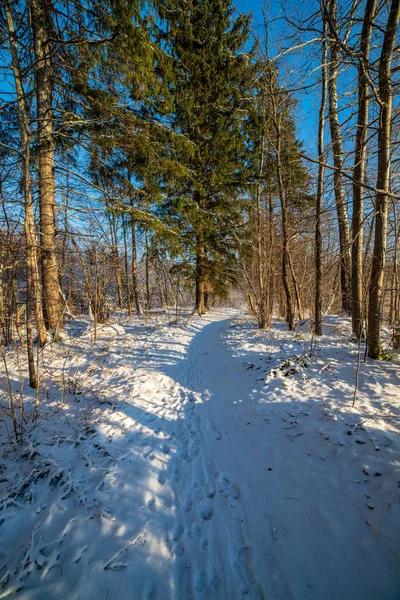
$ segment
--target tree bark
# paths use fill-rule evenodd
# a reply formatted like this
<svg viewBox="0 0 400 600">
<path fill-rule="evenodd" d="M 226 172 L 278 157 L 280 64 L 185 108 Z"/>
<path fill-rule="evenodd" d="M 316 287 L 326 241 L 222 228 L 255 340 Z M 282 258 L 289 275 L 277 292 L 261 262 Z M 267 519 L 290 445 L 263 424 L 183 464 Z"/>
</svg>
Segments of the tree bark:
<svg viewBox="0 0 400 600">
<path fill-rule="evenodd" d="M 137 246 L 136 239 L 135 222 L 132 216 L 131 217 L 130 223 L 131 229 L 131 240 L 132 262 L 131 268 L 132 276 L 132 281 L 133 293 L 136 307 L 136 311 L 138 315 L 143 314 L 140 299 L 138 287 L 137 264 Z M 131 200 L 131 206 L 133 206 L 133 202 Z"/>
<path fill-rule="evenodd" d="M 281 207 L 282 241 L 282 278 L 286 301 L 286 318 L 289 330 L 294 332 L 294 316 L 292 296 L 289 277 L 289 247 L 288 224 L 286 198 L 286 193 L 283 180 L 283 169 L 281 161 L 281 135 L 280 126 L 278 122 L 279 117 L 276 113 L 274 118 L 276 133 L 276 156 L 275 158 L 278 184 L 278 190 Z"/>
<path fill-rule="evenodd" d="M 36 387 L 36 378 L 32 345 L 31 322 L 31 305 L 33 310 L 39 345 L 44 345 L 46 338 L 46 330 L 43 316 L 40 280 L 38 264 L 37 242 L 33 210 L 33 201 L 31 189 L 30 164 L 30 136 L 28 120 L 28 114 L 18 53 L 18 46 L 9 2 L 6 2 L 5 6 L 10 46 L 17 98 L 18 115 L 20 131 L 23 177 L 24 209 L 25 208 L 24 230 L 26 242 L 26 260 L 27 304 L 26 316 L 27 322 L 27 343 L 30 378 L 31 387 Z"/>
<path fill-rule="evenodd" d="M 327 26 L 324 12 L 322 16 L 323 22 L 323 33 L 321 63 L 321 101 L 319 111 L 318 138 L 318 161 L 319 159 L 316 204 L 315 227 L 315 275 L 316 279 L 315 296 L 315 308 L 314 313 L 315 323 L 314 325 L 315 335 L 322 336 L 322 294 L 321 290 L 322 284 L 322 225 L 321 221 L 322 215 L 322 205 L 324 190 L 324 177 L 325 173 L 324 160 L 324 141 L 325 121 L 326 99 L 326 66 L 327 48 L 326 46 Z"/>
<path fill-rule="evenodd" d="M 35 82 L 37 109 L 37 126 L 39 161 L 40 234 L 40 243 L 45 315 L 48 327 L 55 332 L 63 328 L 62 313 L 62 300 L 60 294 L 58 272 L 56 244 L 56 214 L 54 168 L 53 111 L 52 103 L 53 99 L 54 72 L 49 28 L 50 10 L 50 3 L 46 0 L 30 0 L 30 6 L 34 41 L 35 63 Z"/>
<path fill-rule="evenodd" d="M 368 124 L 369 92 L 367 76 L 366 72 L 370 49 L 370 42 L 376 6 L 376 0 L 367 0 L 360 42 L 358 72 L 358 113 L 353 174 L 353 202 L 352 227 L 352 328 L 358 339 L 362 338 L 363 332 L 363 237 L 364 190 L 362 185 L 358 185 L 354 182 L 364 183 Z"/>
<path fill-rule="evenodd" d="M 145 258 L 145 266 L 146 288 L 146 311 L 150 311 L 151 307 L 151 303 L 150 280 L 150 275 L 149 271 L 150 269 L 149 258 L 149 254 L 148 233 L 146 229 L 145 236 L 145 251 L 146 249 Z"/>
<path fill-rule="evenodd" d="M 385 31 L 379 66 L 379 82 L 380 116 L 378 134 L 378 171 L 376 188 L 383 191 L 376 194 L 375 213 L 375 234 L 371 273 L 369 285 L 368 326 L 367 338 L 368 346 L 368 357 L 375 359 L 382 358 L 381 330 L 382 312 L 381 303 L 384 277 L 386 250 L 388 204 L 388 196 L 385 192 L 389 190 L 391 136 L 392 100 L 391 65 L 394 47 L 400 15 L 400 0 L 392 0 L 387 26 Z"/>
<path fill-rule="evenodd" d="M 342 311 L 349 313 L 351 309 L 350 275 L 351 269 L 350 238 L 347 209 L 345 199 L 345 193 L 342 174 L 343 168 L 343 153 L 341 131 L 338 116 L 338 105 L 337 82 L 339 59 L 339 43 L 336 38 L 336 21 L 337 5 L 336 0 L 329 0 L 326 5 L 327 7 L 327 15 L 326 17 L 331 29 L 330 49 L 328 75 L 328 88 L 329 108 L 328 112 L 332 142 L 333 160 L 335 168 L 334 173 L 334 179 L 335 197 L 338 221 L 340 250 L 341 274 Z"/>
<path fill-rule="evenodd" d="M 118 246 L 118 242 L 117 229 L 114 215 L 110 213 L 110 231 L 111 235 L 112 249 L 113 265 L 115 269 L 115 278 L 117 290 L 118 304 L 119 309 L 122 309 L 123 305 L 122 281 L 120 260 Z"/>
<path fill-rule="evenodd" d="M 124 262 L 125 278 L 126 300 L 127 298 L 128 315 L 131 316 L 132 314 L 132 300 L 130 286 L 130 274 L 128 262 L 128 255 L 127 232 L 127 225 L 126 220 L 123 216 L 122 223 L 123 229 L 124 251 Z"/>
<path fill-rule="evenodd" d="M 201 215 L 200 217 L 200 222 L 198 225 L 196 239 L 196 309 L 200 315 L 206 314 L 205 294 L 206 288 L 206 251 L 205 247 L 203 226 L 201 222 Z M 195 200 L 200 210 L 205 210 L 205 201 L 201 196 L 200 192 L 196 191 L 195 194 Z"/>
</svg>

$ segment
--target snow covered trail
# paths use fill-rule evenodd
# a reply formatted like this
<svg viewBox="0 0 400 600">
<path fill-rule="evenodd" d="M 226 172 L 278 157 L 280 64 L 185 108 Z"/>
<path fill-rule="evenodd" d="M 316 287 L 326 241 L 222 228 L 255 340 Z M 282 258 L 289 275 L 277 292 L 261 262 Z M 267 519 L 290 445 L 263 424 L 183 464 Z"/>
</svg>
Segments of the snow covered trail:
<svg viewBox="0 0 400 600">
<path fill-rule="evenodd" d="M 9 482 L 0 512 L 0 596 L 21 600 L 72 599 L 234 600 L 238 599 L 393 600 L 400 599 L 400 447 L 398 431 L 400 411 L 399 368 L 395 365 L 366 365 L 362 371 L 356 409 L 350 409 L 356 349 L 352 343 L 332 334 L 323 338 L 312 360 L 307 359 L 309 335 L 288 333 L 277 324 L 271 333 L 259 331 L 234 310 L 215 310 L 205 317 L 192 319 L 185 328 L 133 323 L 127 318 L 108 338 L 104 329 L 95 345 L 85 336 L 47 363 L 49 404 L 57 388 L 51 382 L 62 377 L 80 382 L 85 399 L 93 389 L 103 404 L 91 409 L 82 395 L 71 394 L 59 415 L 42 421 L 41 428 L 33 431 L 25 455 L 6 459 L 2 482 L 17 465 L 19 473 Z"/>
<path fill-rule="evenodd" d="M 185 542 L 185 551 L 175 564 L 178 574 L 175 580 L 177 585 L 187 578 L 187 586 L 177 597 L 191 597 L 190 579 L 195 575 L 195 591 L 205 591 L 206 598 L 338 599 L 400 599 L 399 445 L 393 461 L 393 446 L 383 434 L 379 458 L 375 441 L 362 431 L 355 444 L 347 425 L 334 414 L 335 403 L 330 403 L 316 387 L 316 381 L 300 382 L 292 395 L 288 382 L 264 384 L 249 367 L 248 358 L 259 364 L 265 354 L 246 352 L 247 370 L 243 363 L 243 352 L 235 357 L 226 342 L 231 320 L 222 320 L 205 326 L 192 341 L 183 373 L 183 383 L 199 398 L 190 414 L 196 423 L 200 442 L 199 459 L 186 464 L 176 493 L 186 500 L 194 495 L 211 521 L 197 528 L 201 549 L 206 548 L 206 553 L 197 550 L 198 540 Z M 183 514 L 181 530 L 187 531 L 193 523 L 193 516 Z M 282 355 L 275 343 L 272 347 L 275 354 Z M 383 486 L 378 476 L 387 475 Z"/>
</svg>

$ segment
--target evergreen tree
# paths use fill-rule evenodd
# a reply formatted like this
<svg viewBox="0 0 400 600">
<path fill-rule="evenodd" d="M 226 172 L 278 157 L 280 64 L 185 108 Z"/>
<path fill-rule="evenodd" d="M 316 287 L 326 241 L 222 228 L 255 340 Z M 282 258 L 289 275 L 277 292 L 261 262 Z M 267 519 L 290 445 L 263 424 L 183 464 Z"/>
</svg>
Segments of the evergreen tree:
<svg viewBox="0 0 400 600">
<path fill-rule="evenodd" d="M 162 35 L 168 51 L 174 59 L 175 73 L 173 88 L 174 102 L 173 124 L 176 131 L 182 134 L 192 145 L 191 151 L 182 157 L 182 162 L 190 171 L 181 184 L 183 190 L 174 206 L 183 217 L 187 228 L 186 242 L 195 258 L 196 307 L 201 314 L 205 313 L 208 293 L 212 282 L 222 288 L 228 283 L 221 279 L 220 263 L 229 258 L 229 247 L 231 243 L 231 229 L 238 217 L 238 207 L 235 196 L 240 186 L 243 167 L 242 157 L 244 144 L 243 126 L 246 102 L 249 98 L 250 67 L 248 55 L 244 53 L 244 46 L 247 40 L 249 18 L 246 14 L 234 18 L 234 10 L 230 0 L 194 0 L 188 2 L 173 0 L 161 4 L 160 13 L 166 21 L 166 33 Z"/>
</svg>

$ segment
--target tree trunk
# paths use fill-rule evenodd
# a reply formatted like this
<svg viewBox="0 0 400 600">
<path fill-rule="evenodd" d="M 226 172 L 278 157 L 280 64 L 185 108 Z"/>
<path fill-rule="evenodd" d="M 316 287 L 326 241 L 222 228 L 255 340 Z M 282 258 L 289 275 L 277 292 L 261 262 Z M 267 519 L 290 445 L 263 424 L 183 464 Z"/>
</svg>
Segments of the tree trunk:
<svg viewBox="0 0 400 600">
<path fill-rule="evenodd" d="M 400 14 L 400 0 L 392 0 L 388 21 L 384 37 L 379 67 L 379 95 L 381 103 L 380 108 L 380 117 L 378 133 L 378 170 L 376 187 L 378 191 L 376 196 L 375 213 L 375 234 L 371 273 L 369 287 L 368 326 L 367 338 L 368 346 L 368 357 L 375 359 L 382 359 L 381 331 L 382 309 L 381 302 L 384 277 L 387 229 L 388 203 L 387 193 L 389 189 L 392 101 L 391 65 Z"/>
<path fill-rule="evenodd" d="M 133 217 L 131 217 L 130 225 L 131 227 L 131 235 L 132 257 L 132 281 L 133 293 L 136 307 L 136 311 L 138 315 L 143 314 L 140 299 L 138 287 L 137 266 L 137 249 L 136 238 L 135 223 Z"/>
<path fill-rule="evenodd" d="M 146 311 L 150 311 L 151 307 L 151 303 L 150 280 L 150 276 L 149 269 L 150 271 L 149 258 L 149 253 L 148 234 L 146 230 L 145 235 L 145 251 L 146 249 L 145 258 L 145 266 L 146 288 Z"/>
<path fill-rule="evenodd" d="M 302 307 L 301 302 L 300 290 L 298 284 L 297 279 L 293 265 L 291 255 L 289 249 L 288 250 L 288 261 L 293 283 L 297 307 L 298 310 L 299 320 L 303 319 Z"/>
<path fill-rule="evenodd" d="M 39 345 L 44 345 L 46 338 L 46 330 L 43 316 L 37 250 L 37 245 L 33 209 L 33 202 L 31 190 L 30 165 L 30 138 L 28 122 L 28 111 L 24 92 L 19 60 L 17 43 L 10 5 L 7 1 L 5 6 L 10 46 L 17 98 L 17 102 L 20 132 L 23 175 L 23 185 L 25 216 L 24 223 L 24 230 L 26 242 L 26 281 L 27 285 L 26 302 L 27 346 L 30 386 L 34 388 L 38 385 L 35 370 L 35 364 L 33 351 L 31 317 L 31 306 L 33 310 Z"/>
<path fill-rule="evenodd" d="M 281 207 L 282 237 L 282 277 L 286 300 L 286 318 L 289 330 L 294 332 L 294 317 L 292 297 L 290 285 L 288 269 L 289 265 L 289 243 L 287 217 L 286 195 L 284 187 L 281 160 L 281 141 L 279 127 L 278 125 L 277 132 L 276 165 L 278 182 L 278 188 Z"/>
<path fill-rule="evenodd" d="M 339 60 L 339 43 L 336 38 L 337 33 L 336 28 L 336 19 L 337 7 L 336 0 L 329 0 L 327 4 L 327 19 L 331 28 L 330 51 L 328 77 L 329 119 L 332 143 L 333 159 L 335 168 L 334 173 L 334 181 L 335 197 L 338 220 L 340 250 L 341 272 L 342 310 L 350 313 L 351 305 L 350 276 L 351 269 L 350 238 L 347 209 L 345 199 L 345 193 L 342 173 L 343 169 L 343 154 L 341 133 L 338 116 L 338 106 L 337 83 Z"/>
<path fill-rule="evenodd" d="M 132 305 L 131 298 L 130 281 L 128 261 L 128 255 L 127 232 L 127 224 L 125 219 L 123 216 L 122 223 L 123 229 L 124 251 L 124 259 L 125 279 L 126 299 L 127 297 L 128 315 L 131 316 L 132 314 Z"/>
<path fill-rule="evenodd" d="M 117 230 L 115 220 L 115 216 L 112 214 L 110 214 L 110 231 L 111 235 L 112 249 L 113 265 L 115 269 L 115 278 L 117 290 L 118 304 L 119 309 L 122 309 L 123 305 L 122 282 L 121 269 L 119 253 L 118 248 L 118 243 Z"/>
<path fill-rule="evenodd" d="M 37 111 L 37 122 L 39 165 L 40 230 L 40 243 L 45 315 L 48 327 L 55 332 L 63 328 L 62 315 L 62 304 L 59 287 L 56 245 L 56 216 L 54 166 L 53 115 L 52 103 L 53 95 L 54 73 L 51 55 L 52 51 L 49 29 L 49 17 L 50 5 L 47 0 L 30 0 L 31 15 L 34 38 L 35 66 L 35 80 Z"/>
<path fill-rule="evenodd" d="M 322 225 L 321 221 L 322 213 L 322 206 L 324 190 L 324 177 L 325 173 L 324 160 L 324 140 L 325 120 L 326 98 L 326 62 L 327 50 L 326 45 L 327 27 L 325 15 L 323 13 L 323 34 L 321 64 L 321 101 L 319 111 L 318 138 L 318 157 L 319 161 L 316 203 L 315 228 L 315 275 L 316 279 L 315 290 L 315 309 L 314 313 L 315 323 L 314 327 L 315 335 L 322 336 L 322 294 L 321 290 L 322 284 Z"/>
<path fill-rule="evenodd" d="M 376 6 L 376 0 L 367 0 L 360 43 L 360 56 L 358 68 L 358 116 L 355 147 L 355 153 L 353 173 L 354 180 L 353 185 L 352 243 L 352 329 L 359 340 L 363 334 L 363 214 L 364 210 L 363 203 L 364 190 L 360 184 L 364 183 L 368 124 L 368 118 L 369 92 L 366 72 L 370 49 L 370 42 Z"/>
<path fill-rule="evenodd" d="M 206 284 L 206 252 L 204 238 L 203 226 L 201 222 L 198 225 L 198 232 L 196 238 L 196 309 L 200 315 L 206 314 L 205 296 Z M 205 210 L 205 200 L 202 198 L 200 193 L 196 191 L 195 194 L 195 200 L 200 210 Z"/>
<path fill-rule="evenodd" d="M 33 303 L 37 318 L 38 339 L 41 344 L 45 343 L 46 335 L 43 319 L 36 248 L 36 236 L 34 228 L 33 205 L 31 192 L 30 169 L 30 144 L 26 104 L 19 61 L 17 44 L 11 10 L 7 2 L 5 7 L 14 75 L 16 89 L 21 141 L 21 145 L 23 176 L 23 184 L 25 207 L 24 227 L 26 243 L 26 281 L 27 285 L 26 294 L 26 326 L 29 381 L 30 387 L 37 388 L 37 379 L 34 358 L 32 332 L 32 326 L 30 318 L 30 308 Z"/>
</svg>

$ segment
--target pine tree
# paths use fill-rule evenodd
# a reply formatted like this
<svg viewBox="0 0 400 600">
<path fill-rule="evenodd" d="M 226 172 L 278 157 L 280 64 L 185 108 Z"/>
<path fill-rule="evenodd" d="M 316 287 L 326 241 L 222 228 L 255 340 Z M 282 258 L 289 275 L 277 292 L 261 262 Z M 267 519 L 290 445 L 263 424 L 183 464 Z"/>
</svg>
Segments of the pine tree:
<svg viewBox="0 0 400 600">
<path fill-rule="evenodd" d="M 247 37 L 249 19 L 247 15 L 234 16 L 234 10 L 230 0 L 193 0 L 189 2 L 175 0 L 161 4 L 160 13 L 167 21 L 165 38 L 166 46 L 174 60 L 175 72 L 173 93 L 175 102 L 173 120 L 175 130 L 180 133 L 191 143 L 192 147 L 181 160 L 190 172 L 183 182 L 184 195 L 176 205 L 187 223 L 187 241 L 195 258 L 196 307 L 200 314 L 205 314 L 208 295 L 212 282 L 222 288 L 228 284 L 230 267 L 222 268 L 222 263 L 229 255 L 229 247 L 232 243 L 231 233 L 238 216 L 238 207 L 235 201 L 235 195 L 240 185 L 240 175 L 243 168 L 240 158 L 243 152 L 244 137 L 243 132 L 244 107 L 249 96 L 249 57 L 243 50 Z M 220 277 L 223 271 L 226 277 Z"/>
</svg>

